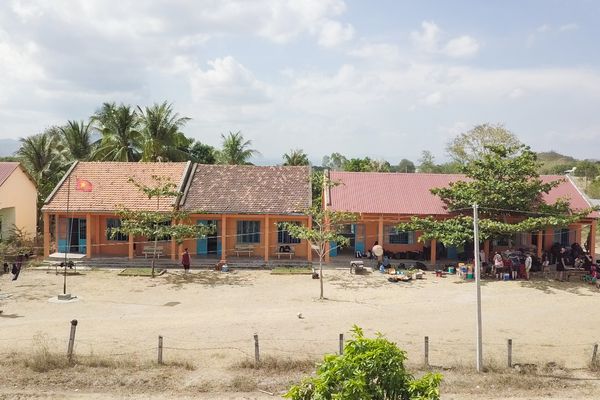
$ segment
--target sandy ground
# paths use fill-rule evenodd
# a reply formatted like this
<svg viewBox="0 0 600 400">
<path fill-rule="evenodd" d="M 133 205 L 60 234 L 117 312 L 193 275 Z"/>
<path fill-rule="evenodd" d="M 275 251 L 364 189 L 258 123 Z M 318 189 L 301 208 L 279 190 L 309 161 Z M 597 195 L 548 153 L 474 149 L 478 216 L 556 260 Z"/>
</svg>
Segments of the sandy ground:
<svg viewBox="0 0 600 400">
<path fill-rule="evenodd" d="M 597 376 L 581 372 L 570 374 L 568 380 L 555 380 L 553 376 L 538 388 L 518 387 L 512 392 L 489 390 L 489 382 L 481 381 L 482 391 L 476 390 L 477 382 L 461 384 L 475 360 L 475 285 L 453 277 L 439 278 L 428 272 L 425 280 L 408 283 L 389 283 L 384 275 L 355 276 L 343 271 L 325 271 L 325 301 L 318 301 L 318 281 L 306 276 L 275 276 L 266 271 L 238 271 L 227 274 L 209 271 L 195 272 L 187 276 L 176 270 L 156 278 L 120 277 L 112 270 L 91 271 L 68 277 L 68 290 L 79 298 L 67 304 L 51 301 L 62 291 L 63 277 L 44 271 L 25 270 L 17 282 L 11 282 L 8 275 L 0 276 L 0 326 L 0 356 L 13 352 L 31 353 L 43 342 L 53 351 L 66 352 L 70 320 L 78 319 L 75 352 L 81 356 L 98 355 L 126 359 L 155 360 L 158 335 L 164 336 L 164 361 L 188 362 L 196 366 L 194 370 L 179 369 L 164 379 L 169 389 L 167 395 L 155 386 L 146 392 L 118 390 L 119 385 L 127 389 L 128 382 L 118 382 L 117 389 L 108 389 L 109 385 L 66 382 L 48 385 L 42 392 L 27 384 L 33 377 L 0 387 L 0 398 L 133 399 L 193 398 L 252 399 L 274 398 L 263 393 L 239 393 L 257 388 L 278 393 L 304 373 L 298 372 L 276 377 L 271 374 L 233 368 L 237 363 L 254 357 L 254 333 L 259 335 L 261 357 L 315 359 L 338 350 L 338 334 L 343 333 L 348 339 L 353 323 L 363 327 L 369 335 L 380 331 L 408 352 L 409 364 L 415 367 L 423 363 L 423 336 L 430 336 L 430 364 L 442 367 L 463 366 L 462 372 L 448 371 L 443 398 L 523 398 L 594 398 L 591 394 L 600 389 Z M 513 338 L 513 362 L 543 365 L 549 362 L 570 369 L 587 368 L 599 328 L 596 313 L 600 292 L 590 285 L 579 282 L 564 283 L 540 278 L 527 282 L 484 281 L 482 288 L 483 303 L 484 357 L 488 365 L 502 368 L 506 363 L 506 339 Z"/>
</svg>

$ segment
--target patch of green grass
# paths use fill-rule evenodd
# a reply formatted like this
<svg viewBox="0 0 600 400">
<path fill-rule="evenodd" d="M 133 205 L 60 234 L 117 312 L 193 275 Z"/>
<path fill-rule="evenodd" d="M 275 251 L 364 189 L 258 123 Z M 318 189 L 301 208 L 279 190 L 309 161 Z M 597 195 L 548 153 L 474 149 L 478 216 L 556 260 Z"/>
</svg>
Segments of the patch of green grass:
<svg viewBox="0 0 600 400">
<path fill-rule="evenodd" d="M 138 276 L 151 277 L 152 275 L 152 269 L 150 268 L 125 268 L 117 275 L 122 276 Z M 155 268 L 155 276 L 159 276 L 163 274 L 164 274 L 165 270 L 163 269 Z"/>
<path fill-rule="evenodd" d="M 275 267 L 271 272 L 271 274 L 276 275 L 311 275 L 313 270 L 309 267 L 301 266 L 303 267 L 284 266 L 286 267 Z"/>
</svg>

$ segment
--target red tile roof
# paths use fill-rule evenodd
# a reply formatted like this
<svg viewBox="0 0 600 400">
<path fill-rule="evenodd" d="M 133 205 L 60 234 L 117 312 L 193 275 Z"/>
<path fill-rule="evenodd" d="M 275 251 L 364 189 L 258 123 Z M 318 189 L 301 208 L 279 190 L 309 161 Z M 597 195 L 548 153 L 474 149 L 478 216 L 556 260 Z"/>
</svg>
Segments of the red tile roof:
<svg viewBox="0 0 600 400">
<path fill-rule="evenodd" d="M 188 211 L 200 211 L 212 213 L 261 214 L 272 214 L 279 215 L 303 213 L 311 204 L 310 167 L 266 166 L 226 165 L 200 165 L 196 166 L 192 179 L 182 201 L 181 209 Z"/>
<path fill-rule="evenodd" d="M 10 176 L 17 167 L 19 167 L 19 163 L 17 162 L 0 162 L 0 185 L 2 185 L 6 179 Z"/>
<path fill-rule="evenodd" d="M 448 186 L 452 182 L 466 179 L 465 175 L 457 174 L 394 173 L 349 172 L 331 171 L 330 175 L 331 181 L 341 183 L 331 188 L 330 209 L 362 213 L 386 214 L 421 215 L 443 215 L 448 213 L 439 197 L 435 196 L 430 192 L 431 188 Z M 551 175 L 543 175 L 542 180 L 546 182 L 553 180 L 565 180 L 548 194 L 544 196 L 544 200 L 550 204 L 563 197 L 568 199 L 573 209 L 583 209 L 591 207 L 587 201 L 574 184 L 563 176 Z"/>
<path fill-rule="evenodd" d="M 130 177 L 144 185 L 153 186 L 156 182 L 152 179 L 153 175 L 167 178 L 181 189 L 184 183 L 186 169 L 191 164 L 183 162 L 177 163 L 107 162 L 78 162 L 70 172 L 57 186 L 54 192 L 50 195 L 42 209 L 46 211 L 60 211 L 65 212 L 67 207 L 67 189 L 70 175 L 69 211 L 98 212 L 108 211 L 112 212 L 122 206 L 135 210 L 156 210 L 156 199 L 151 200 L 129 181 Z M 90 192 L 76 190 L 76 182 L 78 178 L 89 181 L 93 187 Z M 175 198 L 169 198 L 161 199 L 160 211 L 167 211 L 172 210 Z"/>
</svg>

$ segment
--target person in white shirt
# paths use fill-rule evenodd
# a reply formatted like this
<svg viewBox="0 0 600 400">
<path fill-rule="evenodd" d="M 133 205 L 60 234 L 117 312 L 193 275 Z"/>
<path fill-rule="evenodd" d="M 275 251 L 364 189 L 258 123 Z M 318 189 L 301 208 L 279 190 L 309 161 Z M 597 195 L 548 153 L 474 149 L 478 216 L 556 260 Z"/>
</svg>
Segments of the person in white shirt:
<svg viewBox="0 0 600 400">
<path fill-rule="evenodd" d="M 528 253 L 525 260 L 525 275 L 527 280 L 529 280 L 530 276 L 530 270 L 532 266 L 532 258 L 531 254 Z"/>
</svg>

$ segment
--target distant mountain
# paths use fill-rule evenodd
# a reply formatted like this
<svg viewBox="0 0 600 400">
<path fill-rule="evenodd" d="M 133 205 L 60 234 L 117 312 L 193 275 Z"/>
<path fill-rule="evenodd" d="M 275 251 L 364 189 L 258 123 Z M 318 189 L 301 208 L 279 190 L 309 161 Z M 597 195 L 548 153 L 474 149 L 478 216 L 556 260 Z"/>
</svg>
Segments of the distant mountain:
<svg viewBox="0 0 600 400">
<path fill-rule="evenodd" d="M 14 154 L 20 147 L 20 143 L 18 140 L 12 139 L 0 139 L 0 156 L 4 157 L 5 156 L 10 156 Z"/>
</svg>

